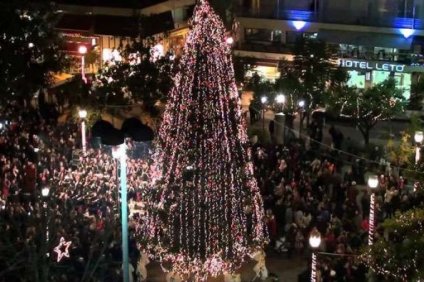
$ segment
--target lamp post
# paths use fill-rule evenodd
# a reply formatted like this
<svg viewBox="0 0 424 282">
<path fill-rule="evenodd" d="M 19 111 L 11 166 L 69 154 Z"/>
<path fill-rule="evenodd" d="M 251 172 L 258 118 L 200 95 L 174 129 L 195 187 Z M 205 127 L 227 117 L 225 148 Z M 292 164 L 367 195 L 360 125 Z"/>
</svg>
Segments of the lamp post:
<svg viewBox="0 0 424 282">
<path fill-rule="evenodd" d="M 263 133 L 265 133 L 265 104 L 267 103 L 268 99 L 266 96 L 262 96 L 261 98 L 262 108 L 262 121 Z"/>
<path fill-rule="evenodd" d="M 285 95 L 281 94 L 279 94 L 275 97 L 275 101 L 278 107 L 277 110 L 278 110 L 276 114 L 276 119 L 279 124 L 277 126 L 282 129 L 282 139 L 283 137 L 282 143 L 284 144 L 286 138 L 285 119 L 284 113 L 283 110 L 285 101 L 286 103 L 286 99 Z"/>
<path fill-rule="evenodd" d="M 121 217 L 122 247 L 123 275 L 123 282 L 129 282 L 129 266 L 128 243 L 128 213 L 127 190 L 127 166 L 126 161 L 127 157 L 126 150 L 126 144 L 124 143 L 117 146 L 112 149 L 112 157 L 120 161 L 120 179 L 121 201 Z"/>
<path fill-rule="evenodd" d="M 299 140 L 301 137 L 301 133 L 303 125 L 303 114 L 305 105 L 305 101 L 304 100 L 300 100 L 298 103 L 298 104 L 300 111 L 299 129 Z"/>
<path fill-rule="evenodd" d="M 371 190 L 370 203 L 369 223 L 368 242 L 369 246 L 373 245 L 374 234 L 375 230 L 375 194 L 374 190 L 378 187 L 379 181 L 378 176 L 376 175 L 370 175 L 368 179 L 368 185 Z"/>
<path fill-rule="evenodd" d="M 80 110 L 79 112 L 79 116 L 81 120 L 81 130 L 82 142 L 82 146 L 83 154 L 86 155 L 86 133 L 85 124 L 85 120 L 87 116 L 87 111 L 85 110 Z"/>
<path fill-rule="evenodd" d="M 45 258 L 43 254 L 43 256 L 41 272 L 42 278 L 43 276 L 43 281 L 47 281 L 48 279 L 47 263 L 47 259 L 49 256 L 48 246 L 49 242 L 49 223 L 48 210 L 47 199 L 49 195 L 50 191 L 50 187 L 49 186 L 45 186 L 41 189 L 41 193 L 43 201 L 44 218 L 45 234 L 45 240 L 43 243 L 43 253 L 45 254 Z"/>
<path fill-rule="evenodd" d="M 311 231 L 309 239 L 309 243 L 312 249 L 312 255 L 311 274 L 311 282 L 316 282 L 317 280 L 317 256 L 315 250 L 320 246 L 321 242 L 321 235 L 319 231 L 315 228 Z"/>
<path fill-rule="evenodd" d="M 48 211 L 47 202 L 47 197 L 49 196 L 50 188 L 47 186 L 46 186 L 42 188 L 41 192 L 43 199 L 43 206 L 45 215 L 46 225 L 46 244 L 48 243 L 49 239 L 49 225 L 47 211 Z"/>
<path fill-rule="evenodd" d="M 416 143 L 416 148 L 415 161 L 416 165 L 419 161 L 421 156 L 420 155 L 421 148 L 421 144 L 423 140 L 424 136 L 423 131 L 416 131 L 414 137 L 414 139 Z"/>
<path fill-rule="evenodd" d="M 280 94 L 275 97 L 275 101 L 279 106 L 282 113 L 283 110 L 283 106 L 286 100 L 286 97 L 282 94 Z"/>
<path fill-rule="evenodd" d="M 85 76 L 85 55 L 87 52 L 87 47 L 84 45 L 82 45 L 78 47 L 78 52 L 81 56 L 81 72 L 82 80 L 85 82 L 83 83 L 87 83 L 87 80 Z"/>
</svg>

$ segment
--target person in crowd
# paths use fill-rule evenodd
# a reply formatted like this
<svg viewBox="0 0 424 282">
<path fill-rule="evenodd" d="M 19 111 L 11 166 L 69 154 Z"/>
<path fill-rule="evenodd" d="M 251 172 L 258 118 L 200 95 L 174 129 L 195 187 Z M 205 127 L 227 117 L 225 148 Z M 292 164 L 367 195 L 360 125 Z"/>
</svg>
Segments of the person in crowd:
<svg viewBox="0 0 424 282">
<path fill-rule="evenodd" d="M 115 161 L 106 149 L 88 148 L 86 155 L 76 155 L 81 147 L 79 124 L 71 120 L 62 124 L 45 120 L 35 111 L 11 103 L 1 109 L 3 120 L 7 120 L 0 135 L 0 245 L 5 245 L 13 239 L 20 251 L 24 251 L 33 242 L 47 241 L 52 250 L 62 236 L 72 243 L 71 257 L 64 259 L 74 271 L 62 275 L 69 275 L 68 280 L 57 277 L 57 281 L 80 281 L 93 254 L 100 256 L 109 267 L 98 271 L 105 281 L 118 281 L 121 274 L 121 254 L 119 230 L 111 230 L 111 226 L 119 225 L 119 192 L 117 179 L 118 171 Z M 316 147 L 306 148 L 303 143 L 294 140 L 284 145 L 254 145 L 252 152 L 255 175 L 263 198 L 266 212 L 265 220 L 272 244 L 278 242 L 279 248 L 273 245 L 267 251 L 290 257 L 299 254 L 304 254 L 307 247 L 307 236 L 315 226 L 323 236 L 323 251 L 339 254 L 340 258 L 323 261 L 319 266 L 323 277 L 332 281 L 347 277 L 352 281 L 362 281 L 363 273 L 361 268 L 356 269 L 350 258 L 362 245 L 367 244 L 367 238 L 370 192 L 358 185 L 362 182 L 367 168 L 363 161 L 358 161 L 332 154 L 330 149 Z M 399 210 L 406 211 L 423 200 L 407 188 L 408 180 L 400 173 L 389 173 L 383 166 L 379 172 L 379 188 L 376 192 L 376 222 L 381 222 Z M 149 158 L 139 159 L 129 158 L 127 162 L 128 172 L 128 196 L 131 210 L 129 219 L 130 233 L 130 245 L 136 246 L 135 230 L 139 227 L 137 223 L 144 217 L 143 200 L 150 183 L 149 174 L 151 162 Z M 139 268 L 140 254 L 135 246 L 130 253 L 132 265 L 137 265 L 137 273 L 143 272 L 143 277 L 147 276 L 143 267 Z M 310 137 L 321 141 L 318 131 L 321 127 L 316 123 Z M 257 260 L 260 277 L 267 276 L 261 260 Z M 45 198 L 40 198 L 41 190 L 49 186 L 49 195 Z M 245 213 L 251 213 L 250 203 L 246 203 Z M 11 275 L 7 281 L 20 281 Z M 44 229 L 49 226 L 49 232 L 36 232 Z M 0 258 L 0 266 L 7 265 Z"/>
</svg>

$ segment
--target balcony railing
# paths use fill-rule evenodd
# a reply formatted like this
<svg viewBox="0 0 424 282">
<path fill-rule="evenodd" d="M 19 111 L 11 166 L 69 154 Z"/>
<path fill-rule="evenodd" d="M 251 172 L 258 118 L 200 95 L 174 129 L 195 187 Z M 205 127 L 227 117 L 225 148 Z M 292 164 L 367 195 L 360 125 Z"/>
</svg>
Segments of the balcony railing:
<svg viewBox="0 0 424 282">
<path fill-rule="evenodd" d="M 301 10 L 276 9 L 276 7 L 270 7 L 268 6 L 259 10 L 257 10 L 241 7 L 236 10 L 238 15 L 242 17 L 261 18 L 304 21 L 311 22 L 331 23 L 338 24 L 360 25 L 380 27 L 405 28 L 420 29 L 424 30 L 424 20 L 419 18 L 403 17 L 394 16 L 394 14 L 382 13 L 374 13 L 373 15 L 369 15 L 364 12 L 356 12 L 346 9 L 330 9 L 321 11 Z"/>
<path fill-rule="evenodd" d="M 390 53 L 386 54 L 382 53 L 366 52 L 359 52 L 345 51 L 339 49 L 334 55 L 335 57 L 342 58 L 352 58 L 365 60 L 370 61 L 376 61 L 393 62 L 400 63 L 408 65 L 424 65 L 424 57 L 421 55 L 406 53 Z M 247 42 L 238 44 L 235 49 L 242 51 L 248 51 L 268 53 L 274 53 L 283 54 L 294 55 L 293 48 L 287 45 L 281 43 L 271 42 Z"/>
</svg>

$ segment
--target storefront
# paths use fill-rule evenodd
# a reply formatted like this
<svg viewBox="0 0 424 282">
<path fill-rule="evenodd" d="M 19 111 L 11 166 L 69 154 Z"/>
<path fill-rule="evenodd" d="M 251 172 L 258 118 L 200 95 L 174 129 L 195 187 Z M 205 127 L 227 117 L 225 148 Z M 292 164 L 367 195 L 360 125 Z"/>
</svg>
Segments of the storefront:
<svg viewBox="0 0 424 282">
<path fill-rule="evenodd" d="M 409 99 L 411 92 L 411 85 L 414 77 L 414 73 L 424 72 L 424 66 L 412 66 L 400 63 L 380 61 L 371 61 L 352 59 L 340 59 L 339 62 L 340 66 L 348 69 L 348 73 L 350 77 L 348 83 L 349 86 L 360 88 L 367 88 L 384 81 L 390 77 L 394 77 L 397 83 L 397 87 L 403 90 L 404 98 Z"/>
</svg>

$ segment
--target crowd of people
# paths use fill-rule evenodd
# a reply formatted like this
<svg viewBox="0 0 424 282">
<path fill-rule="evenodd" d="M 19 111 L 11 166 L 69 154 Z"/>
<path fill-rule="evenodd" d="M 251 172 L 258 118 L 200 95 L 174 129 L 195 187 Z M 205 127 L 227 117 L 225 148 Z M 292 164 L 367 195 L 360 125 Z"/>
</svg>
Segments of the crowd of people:
<svg viewBox="0 0 424 282">
<path fill-rule="evenodd" d="M 286 146 L 255 146 L 254 157 L 258 182 L 264 199 L 267 225 L 270 237 L 269 251 L 290 257 L 296 255 L 307 255 L 311 250 L 307 240 L 311 232 L 315 227 L 320 233 L 323 239 L 319 249 L 319 275 L 322 281 L 366 281 L 367 267 L 356 263 L 355 257 L 361 248 L 368 243 L 369 216 L 370 210 L 370 191 L 366 184 L 365 175 L 379 173 L 379 187 L 376 193 L 376 222 L 380 223 L 393 216 L 396 211 L 405 211 L 419 204 L 424 199 L 411 188 L 404 177 L 398 174 L 398 170 L 387 169 L 386 165 L 376 167 L 368 165 L 362 160 L 345 157 L 339 151 L 323 147 L 319 151 L 315 150 L 316 146 L 307 147 L 298 139 Z M 387 236 L 381 228 L 377 228 L 375 237 Z M 306 271 L 303 277 L 304 281 L 310 281 L 310 275 Z M 333 128 L 332 133 L 340 134 Z M 337 144 L 338 149 L 342 144 Z"/>
<path fill-rule="evenodd" d="M 119 281 L 121 273 L 121 250 L 120 246 L 118 165 L 107 148 L 99 149 L 89 148 L 86 154 L 78 154 L 81 143 L 79 123 L 71 120 L 63 124 L 44 118 L 35 110 L 10 103 L 1 109 L 0 126 L 0 178 L 1 182 L 0 201 L 0 281 L 18 281 L 23 277 L 53 277 L 54 281 L 84 281 L 95 277 L 101 281 Z M 286 256 L 305 256 L 308 252 L 308 236 L 313 228 L 317 228 L 323 239 L 320 249 L 324 254 L 319 256 L 319 275 L 323 281 L 365 281 L 367 268 L 354 263 L 356 253 L 367 241 L 369 206 L 369 191 L 366 187 L 364 176 L 368 168 L 363 162 L 345 158 L 336 151 L 313 147 L 308 148 L 298 139 L 285 146 L 253 146 L 253 155 L 257 180 L 263 197 L 270 242 L 266 252 Z M 407 210 L 422 200 L 407 187 L 407 180 L 397 173 L 381 166 L 376 210 L 377 222 L 393 216 L 397 210 Z M 130 235 L 135 233 L 138 205 L 141 201 L 142 193 L 149 184 L 149 159 L 131 159 L 127 160 L 128 172 L 128 193 L 130 205 Z M 140 257 L 135 236 L 130 236 L 130 259 L 133 279 L 146 277 L 145 265 L 138 266 Z M 70 258 L 65 258 L 60 264 L 56 263 L 57 255 L 54 250 L 62 238 L 70 243 Z M 43 197 L 40 190 L 49 187 L 49 195 Z M 376 236 L 384 236 L 384 231 L 377 229 Z M 341 132 L 331 131 L 339 136 Z"/>
<path fill-rule="evenodd" d="M 19 281 L 24 277 L 48 277 L 57 281 L 81 281 L 95 277 L 103 281 L 118 281 L 121 274 L 121 249 L 119 209 L 119 193 L 117 177 L 117 162 L 111 157 L 110 148 L 96 149 L 89 149 L 85 155 L 79 153 L 81 148 L 78 122 L 70 121 L 64 124 L 59 124 L 54 120 L 44 119 L 37 111 L 10 103 L 2 109 L 0 143 L 0 178 L 2 185 L 0 192 L 0 231 L 3 235 L 0 239 L 0 281 Z M 131 159 L 127 161 L 128 171 L 128 199 L 132 208 L 140 199 L 141 191 L 147 183 L 147 159 Z M 56 265 L 57 254 L 53 251 L 62 238 L 71 243 L 70 248 L 71 257 Z M 134 238 L 130 239 L 130 253 L 132 265 L 136 265 L 139 255 Z M 49 193 L 43 197 L 41 193 L 43 188 L 48 188 Z M 136 228 L 131 223 L 129 228 Z"/>
</svg>

